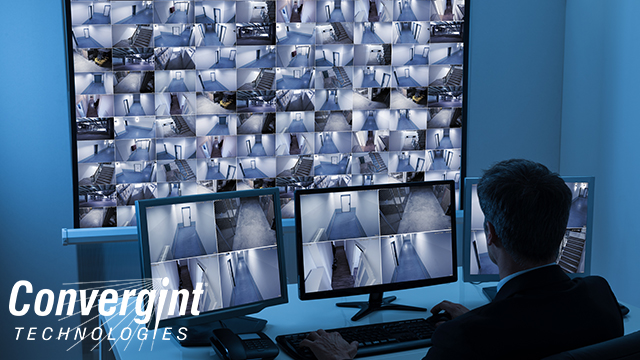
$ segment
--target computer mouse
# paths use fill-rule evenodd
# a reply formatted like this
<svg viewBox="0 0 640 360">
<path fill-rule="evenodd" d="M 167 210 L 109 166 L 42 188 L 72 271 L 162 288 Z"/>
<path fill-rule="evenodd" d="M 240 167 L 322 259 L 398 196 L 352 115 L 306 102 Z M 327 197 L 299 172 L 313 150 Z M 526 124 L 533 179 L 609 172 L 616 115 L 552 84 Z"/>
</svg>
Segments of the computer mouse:
<svg viewBox="0 0 640 360">
<path fill-rule="evenodd" d="M 447 312 L 441 312 L 437 314 L 434 314 L 426 319 L 427 321 L 428 322 L 434 325 L 436 325 L 439 323 L 451 320 L 452 319 L 451 315 Z"/>
</svg>

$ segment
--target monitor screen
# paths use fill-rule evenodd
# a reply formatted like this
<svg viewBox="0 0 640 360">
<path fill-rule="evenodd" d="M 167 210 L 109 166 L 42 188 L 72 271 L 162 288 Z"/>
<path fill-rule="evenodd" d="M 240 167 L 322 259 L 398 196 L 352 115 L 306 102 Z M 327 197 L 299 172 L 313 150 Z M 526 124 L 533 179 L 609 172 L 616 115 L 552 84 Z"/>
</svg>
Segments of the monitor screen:
<svg viewBox="0 0 640 360">
<path fill-rule="evenodd" d="M 327 189 L 311 189 L 296 191 L 296 235 L 300 296 L 303 300 L 359 294 L 369 294 L 456 281 L 455 212 L 455 186 L 453 181 L 435 181 L 429 182 L 402 183 Z"/>
<path fill-rule="evenodd" d="M 468 67 L 469 2 L 465 0 L 360 1 L 346 0 L 234 0 L 128 0 L 64 0 L 70 121 L 71 130 L 75 228 L 135 226 L 135 200 L 270 187 L 279 187 L 283 218 L 294 218 L 293 192 L 311 181 L 323 187 L 384 183 L 464 178 L 466 155 L 466 102 Z"/>
<path fill-rule="evenodd" d="M 155 318 L 147 324 L 162 327 L 174 324 L 194 324 L 221 320 L 260 311 L 264 307 L 287 302 L 279 196 L 277 188 L 219 193 L 139 201 L 137 207 L 139 236 L 141 241 L 143 277 L 151 282 L 153 290 L 169 290 L 169 295 L 180 290 L 187 290 L 188 302 L 193 302 L 193 289 L 203 289 L 197 305 L 198 317 L 192 314 L 193 304 L 188 306 L 186 311 L 181 317 L 178 306 L 183 301 L 171 301 L 168 295 L 161 309 L 155 301 Z"/>
<path fill-rule="evenodd" d="M 566 231 L 558 256 L 557 262 L 565 272 L 571 276 L 584 276 L 590 274 L 590 255 L 593 212 L 593 194 L 594 178 L 582 176 L 571 177 L 567 176 L 562 176 L 572 193 L 572 203 Z M 463 235 L 464 281 L 499 281 L 498 267 L 490 260 L 483 226 L 484 220 L 484 215 L 480 207 L 477 192 L 477 184 L 480 178 L 465 178 L 464 231 Z"/>
</svg>

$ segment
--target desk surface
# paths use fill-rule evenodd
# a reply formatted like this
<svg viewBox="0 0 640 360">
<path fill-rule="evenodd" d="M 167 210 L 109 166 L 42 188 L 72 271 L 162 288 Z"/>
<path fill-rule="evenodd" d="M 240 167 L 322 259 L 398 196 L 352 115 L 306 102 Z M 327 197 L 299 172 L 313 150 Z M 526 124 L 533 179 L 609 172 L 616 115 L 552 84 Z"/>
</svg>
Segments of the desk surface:
<svg viewBox="0 0 640 360">
<path fill-rule="evenodd" d="M 427 317 L 431 313 L 387 310 L 375 313 L 355 322 L 349 320 L 357 309 L 339 308 L 335 306 L 335 302 L 366 300 L 367 296 L 304 301 L 300 301 L 297 296 L 298 290 L 296 284 L 290 284 L 288 288 L 289 294 L 289 303 L 268 308 L 252 316 L 268 320 L 264 332 L 274 340 L 277 335 L 308 331 L 322 328 L 327 329 L 407 319 Z M 108 348 L 112 346 L 116 359 L 124 360 L 150 359 L 150 353 L 157 359 L 187 360 L 206 359 L 217 359 L 216 355 L 209 347 L 195 348 L 183 348 L 169 335 L 170 340 L 161 340 L 164 330 L 159 328 L 153 340 L 154 332 L 149 330 L 147 340 L 141 341 L 134 335 L 127 342 L 118 338 L 122 328 L 129 327 L 135 330 L 137 324 L 133 322 L 135 313 L 123 316 L 115 315 L 101 319 L 107 333 L 111 331 L 113 339 L 111 345 L 103 344 Z M 455 283 L 387 293 L 384 294 L 397 296 L 395 303 L 431 308 L 442 300 L 448 300 L 462 304 L 472 309 L 483 305 L 489 302 L 482 293 L 482 287 L 495 285 L 495 283 L 483 283 L 478 286 L 460 281 Z M 630 313 L 624 318 L 625 334 L 640 330 L 640 309 L 629 305 Z M 429 348 L 425 348 L 398 353 L 366 358 L 369 359 L 421 359 Z M 277 359 L 291 359 L 281 351 Z"/>
</svg>

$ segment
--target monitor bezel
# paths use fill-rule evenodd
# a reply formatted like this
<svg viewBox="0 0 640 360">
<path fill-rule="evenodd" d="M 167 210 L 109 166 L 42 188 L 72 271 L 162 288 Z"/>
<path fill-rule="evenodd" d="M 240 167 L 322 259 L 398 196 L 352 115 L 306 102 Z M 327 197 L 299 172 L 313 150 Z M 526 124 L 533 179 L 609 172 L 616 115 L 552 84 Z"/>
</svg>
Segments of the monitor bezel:
<svg viewBox="0 0 640 360">
<path fill-rule="evenodd" d="M 428 181 L 401 183 L 389 183 L 372 185 L 326 188 L 302 189 L 295 191 L 295 240 L 297 260 L 297 280 L 300 300 L 310 300 L 341 297 L 347 296 L 371 294 L 422 287 L 455 282 L 458 280 L 457 260 L 456 227 L 456 219 L 455 210 L 452 211 L 451 218 L 451 239 L 452 247 L 451 251 L 452 259 L 452 274 L 448 276 L 431 279 L 417 280 L 399 283 L 392 283 L 344 289 L 312 292 L 306 292 L 304 280 L 305 275 L 304 268 L 304 264 L 301 219 L 300 202 L 300 195 L 377 190 L 387 188 L 428 186 L 439 185 L 448 185 L 450 188 L 450 203 L 455 205 L 455 182 L 452 180 L 440 180 L 438 181 Z"/>
<path fill-rule="evenodd" d="M 477 185 L 481 177 L 468 177 L 464 179 L 464 190 L 463 233 L 462 244 L 463 258 L 463 282 L 498 282 L 500 279 L 499 274 L 471 274 L 471 246 L 470 242 L 471 230 L 471 206 L 473 185 Z M 570 182 L 577 182 L 588 183 L 588 186 L 590 195 L 587 201 L 587 224 L 592 224 L 587 229 L 585 237 L 585 265 L 583 273 L 565 274 L 572 278 L 577 278 L 591 275 L 591 257 L 593 225 L 593 212 L 594 196 L 591 194 L 594 188 L 595 180 L 594 176 L 559 176 L 565 183 Z"/>
<path fill-rule="evenodd" d="M 240 197 L 273 196 L 276 230 L 276 249 L 278 257 L 280 288 L 280 296 L 275 298 L 248 304 L 214 310 L 197 315 L 179 316 L 158 321 L 158 328 L 173 326 L 189 326 L 213 322 L 256 313 L 267 307 L 288 303 L 287 283 L 286 274 L 282 220 L 280 209 L 280 198 L 278 188 L 264 188 L 258 189 L 193 195 L 177 197 L 141 200 L 136 201 L 136 211 L 139 243 L 141 252 L 142 279 L 151 278 L 151 265 L 149 249 L 148 228 L 142 224 L 147 224 L 146 208 L 151 207 L 187 203 L 212 201 Z M 146 324 L 147 328 L 155 328 L 156 316 L 154 307 L 152 316 Z"/>
</svg>

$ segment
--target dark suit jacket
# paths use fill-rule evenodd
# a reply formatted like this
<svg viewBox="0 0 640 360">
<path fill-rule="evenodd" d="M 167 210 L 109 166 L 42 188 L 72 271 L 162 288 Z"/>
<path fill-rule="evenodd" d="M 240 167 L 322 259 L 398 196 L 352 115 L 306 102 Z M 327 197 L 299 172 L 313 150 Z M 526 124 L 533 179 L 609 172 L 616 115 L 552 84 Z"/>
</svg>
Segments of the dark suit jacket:
<svg viewBox="0 0 640 360">
<path fill-rule="evenodd" d="M 593 276 L 571 280 L 558 265 L 540 268 L 520 275 L 507 282 L 500 290 L 492 302 L 445 323 L 439 326 L 432 338 L 433 345 L 423 360 L 448 359 L 537 359 L 560 352 L 600 342 L 620 336 L 624 333 L 622 315 L 616 300 L 607 282 L 601 277 Z"/>
</svg>

